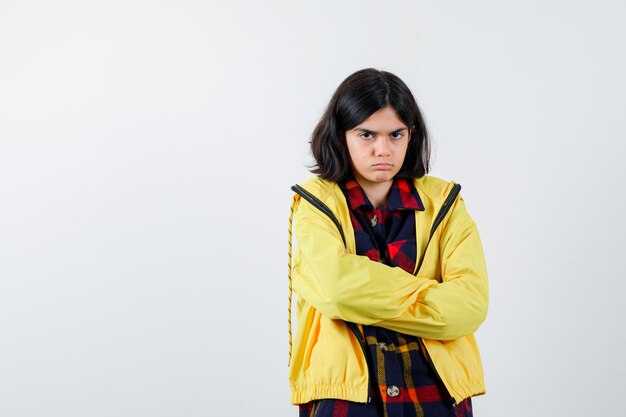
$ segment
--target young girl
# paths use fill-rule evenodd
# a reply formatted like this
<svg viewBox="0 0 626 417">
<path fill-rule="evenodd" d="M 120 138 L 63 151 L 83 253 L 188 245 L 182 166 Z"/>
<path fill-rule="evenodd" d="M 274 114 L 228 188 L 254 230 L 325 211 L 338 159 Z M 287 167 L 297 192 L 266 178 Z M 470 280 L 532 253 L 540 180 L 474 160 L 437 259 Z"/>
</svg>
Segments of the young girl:
<svg viewBox="0 0 626 417">
<path fill-rule="evenodd" d="M 290 286 L 296 294 L 297 331 L 290 346 L 290 382 L 292 403 L 300 404 L 300 417 L 472 416 L 471 397 L 485 392 L 481 360 L 473 334 L 485 319 L 488 301 L 487 273 L 478 231 L 459 194 L 460 185 L 426 175 L 429 167 L 429 139 L 422 115 L 410 90 L 396 75 L 366 68 L 351 75 L 339 86 L 312 135 L 311 148 L 316 164 L 312 172 L 318 175 L 301 186 L 294 186 L 295 195 L 290 218 Z M 291 251 L 292 222 L 297 244 L 293 258 Z"/>
</svg>

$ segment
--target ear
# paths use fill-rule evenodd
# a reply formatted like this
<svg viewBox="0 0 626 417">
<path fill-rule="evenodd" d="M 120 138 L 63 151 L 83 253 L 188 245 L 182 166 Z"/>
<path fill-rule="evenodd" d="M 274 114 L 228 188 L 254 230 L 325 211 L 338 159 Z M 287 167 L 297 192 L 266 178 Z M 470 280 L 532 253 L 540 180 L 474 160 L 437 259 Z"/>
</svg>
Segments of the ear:
<svg viewBox="0 0 626 417">
<path fill-rule="evenodd" d="M 410 141 L 412 137 L 415 127 L 414 125 L 409 128 L 409 138 L 408 140 Z"/>
</svg>

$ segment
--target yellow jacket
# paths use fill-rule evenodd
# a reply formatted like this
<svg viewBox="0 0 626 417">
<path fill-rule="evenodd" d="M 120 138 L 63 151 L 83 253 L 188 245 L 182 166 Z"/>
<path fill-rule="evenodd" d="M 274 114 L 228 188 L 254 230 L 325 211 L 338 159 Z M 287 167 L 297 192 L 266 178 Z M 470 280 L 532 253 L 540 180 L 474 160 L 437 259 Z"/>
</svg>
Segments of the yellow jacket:
<svg viewBox="0 0 626 417">
<path fill-rule="evenodd" d="M 481 360 L 473 334 L 486 317 L 488 298 L 487 272 L 482 248 L 476 225 L 470 217 L 460 195 L 434 234 L 417 277 L 397 267 L 390 267 L 356 254 L 354 234 L 345 197 L 336 183 L 313 177 L 303 187 L 327 205 L 338 220 L 345 236 L 346 247 L 336 224 L 317 208 L 295 195 L 292 210 L 297 245 L 290 268 L 290 285 L 298 296 L 296 302 L 297 326 L 291 354 L 289 375 L 292 404 L 300 404 L 323 398 L 335 398 L 358 402 L 367 402 L 369 396 L 367 363 L 362 349 L 345 322 L 377 326 L 407 334 L 421 337 L 438 374 L 456 402 L 485 392 Z M 453 184 L 431 176 L 426 176 L 414 181 L 426 209 L 415 212 L 417 255 L 421 254 L 427 242 L 432 223 Z"/>
</svg>

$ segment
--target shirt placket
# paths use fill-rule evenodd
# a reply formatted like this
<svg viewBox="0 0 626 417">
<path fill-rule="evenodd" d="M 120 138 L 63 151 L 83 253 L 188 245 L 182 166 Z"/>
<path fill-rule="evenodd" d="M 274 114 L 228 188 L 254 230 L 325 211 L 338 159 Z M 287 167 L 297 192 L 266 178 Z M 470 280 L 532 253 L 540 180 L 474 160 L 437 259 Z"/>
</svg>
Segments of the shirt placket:
<svg viewBox="0 0 626 417">
<path fill-rule="evenodd" d="M 387 213 L 384 213 L 383 210 L 377 209 L 373 209 L 364 213 L 367 220 L 368 228 L 368 233 L 372 242 L 372 245 L 377 249 L 379 257 L 379 262 L 389 264 L 390 262 L 386 236 L 387 230 L 387 226 L 385 223 L 387 220 Z"/>
</svg>

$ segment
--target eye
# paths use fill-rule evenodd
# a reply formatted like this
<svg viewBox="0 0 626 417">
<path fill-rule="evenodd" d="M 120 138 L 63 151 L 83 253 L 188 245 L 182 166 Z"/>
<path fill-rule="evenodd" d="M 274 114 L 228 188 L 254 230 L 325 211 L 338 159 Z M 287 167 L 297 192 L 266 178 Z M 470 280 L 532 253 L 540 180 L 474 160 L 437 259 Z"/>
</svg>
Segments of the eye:
<svg viewBox="0 0 626 417">
<path fill-rule="evenodd" d="M 363 139 L 368 140 L 373 138 L 373 136 L 371 132 L 364 132 L 360 134 L 360 137 Z"/>
<path fill-rule="evenodd" d="M 404 137 L 404 133 L 401 131 L 397 131 L 399 132 L 394 132 L 391 134 L 391 138 L 394 139 L 402 139 L 400 138 Z"/>
</svg>

